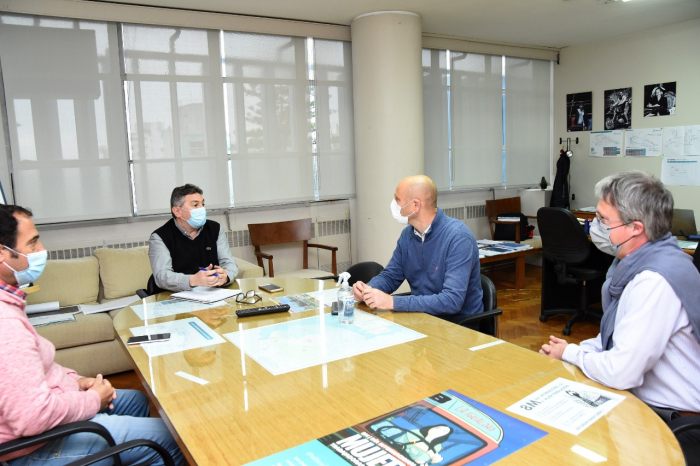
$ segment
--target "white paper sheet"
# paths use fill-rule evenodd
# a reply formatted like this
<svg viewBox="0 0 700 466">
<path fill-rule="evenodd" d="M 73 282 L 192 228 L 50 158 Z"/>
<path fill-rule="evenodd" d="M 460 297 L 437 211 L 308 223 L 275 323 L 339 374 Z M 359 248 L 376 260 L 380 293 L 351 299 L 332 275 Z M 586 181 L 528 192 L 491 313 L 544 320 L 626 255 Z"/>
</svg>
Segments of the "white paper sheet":
<svg viewBox="0 0 700 466">
<path fill-rule="evenodd" d="M 662 161 L 661 180 L 665 185 L 675 185 L 700 186 L 700 157 L 664 157 Z"/>
<path fill-rule="evenodd" d="M 619 157 L 622 155 L 623 133 L 620 129 L 613 131 L 608 131 L 592 132 L 590 136 L 590 156 L 595 157 Z"/>
<path fill-rule="evenodd" d="M 660 156 L 662 153 L 663 133 L 662 128 L 647 128 L 645 129 L 625 130 L 625 156 Z"/>
<path fill-rule="evenodd" d="M 226 342 L 223 338 L 212 330 L 203 322 L 198 317 L 191 318 L 160 323 L 152 325 L 133 328 L 130 329 L 134 336 L 138 336 L 162 333 L 170 333 L 172 337 L 168 341 L 149 343 L 141 345 L 148 355 L 153 357 Z"/>
<path fill-rule="evenodd" d="M 625 399 L 625 396 L 562 378 L 559 378 L 507 408 L 511 412 L 572 434 L 577 435 L 583 431 Z"/>
<path fill-rule="evenodd" d="M 665 127 L 663 130 L 663 155 L 666 157 L 676 157 L 685 155 L 685 126 L 678 126 L 676 127 Z"/>
<path fill-rule="evenodd" d="M 241 293 L 241 290 L 233 290 L 224 288 L 202 287 L 196 287 L 191 290 L 175 293 L 171 296 L 174 298 L 200 302 L 211 303 L 228 299 Z"/>
<path fill-rule="evenodd" d="M 25 306 L 25 313 L 28 315 L 39 313 L 59 310 L 59 301 L 55 301 L 51 302 L 37 304 L 29 305 Z"/>
<path fill-rule="evenodd" d="M 190 313 L 195 311 L 229 305 L 226 301 L 219 301 L 212 303 L 203 303 L 171 299 L 172 300 L 160 301 L 146 304 L 147 308 L 148 319 L 156 318 L 186 313 Z M 145 320 L 144 304 L 132 305 L 131 308 L 141 320 Z"/>
<path fill-rule="evenodd" d="M 691 126 L 686 126 L 685 131 L 684 154 L 687 155 L 697 156 L 700 155 L 700 125 L 695 125 Z"/>
<path fill-rule="evenodd" d="M 96 305 L 86 305 L 82 304 L 78 306 L 84 315 L 94 314 L 95 313 L 106 312 L 111 310 L 124 308 L 130 304 L 139 300 L 139 297 L 136 295 L 126 297 L 104 303 Z"/>
</svg>

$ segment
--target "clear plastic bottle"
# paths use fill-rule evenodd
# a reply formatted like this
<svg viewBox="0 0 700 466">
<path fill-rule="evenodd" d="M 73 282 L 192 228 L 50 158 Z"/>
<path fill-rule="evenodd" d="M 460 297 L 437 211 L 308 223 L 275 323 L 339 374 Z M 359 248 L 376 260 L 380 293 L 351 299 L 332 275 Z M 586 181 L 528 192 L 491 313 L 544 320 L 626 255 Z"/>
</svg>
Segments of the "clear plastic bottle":
<svg viewBox="0 0 700 466">
<path fill-rule="evenodd" d="M 338 292 L 338 310 L 339 322 L 342 324 L 352 324 L 354 321 L 354 306 L 355 304 L 353 291 L 348 282 L 351 274 L 344 272 L 339 275 L 338 285 L 342 285 Z"/>
</svg>

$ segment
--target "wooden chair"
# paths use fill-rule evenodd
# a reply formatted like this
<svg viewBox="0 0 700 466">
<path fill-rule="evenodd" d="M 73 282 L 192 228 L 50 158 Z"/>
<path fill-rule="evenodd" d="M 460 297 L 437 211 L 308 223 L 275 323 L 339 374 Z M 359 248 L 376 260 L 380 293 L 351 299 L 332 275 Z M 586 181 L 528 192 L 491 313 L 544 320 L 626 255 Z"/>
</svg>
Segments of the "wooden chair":
<svg viewBox="0 0 700 466">
<path fill-rule="evenodd" d="M 499 221 L 498 216 L 504 213 L 513 212 L 521 212 L 521 197 L 508 198 L 493 200 L 486 200 L 486 213 L 489 223 L 492 239 L 494 239 L 495 231 L 494 224 L 500 224 L 515 225 L 515 242 L 530 244 L 533 248 L 537 248 L 541 247 L 541 241 L 537 238 L 534 242 L 532 239 L 520 238 L 520 226 L 519 222 Z M 530 219 L 537 219 L 537 216 L 525 216 Z"/>
<path fill-rule="evenodd" d="M 312 244 L 308 242 L 311 238 L 312 228 L 311 218 L 307 219 L 257 224 L 249 224 L 248 228 L 259 266 L 264 268 L 263 259 L 267 259 L 269 266 L 269 277 L 274 277 L 273 255 L 261 252 L 261 246 L 297 242 L 303 242 L 302 256 L 303 260 L 303 269 L 281 272 L 278 276 L 292 276 L 312 278 L 325 276 L 328 272 L 308 268 L 308 247 L 332 251 L 332 274 L 337 276 L 337 268 L 336 257 L 337 247 L 318 244 Z"/>
</svg>

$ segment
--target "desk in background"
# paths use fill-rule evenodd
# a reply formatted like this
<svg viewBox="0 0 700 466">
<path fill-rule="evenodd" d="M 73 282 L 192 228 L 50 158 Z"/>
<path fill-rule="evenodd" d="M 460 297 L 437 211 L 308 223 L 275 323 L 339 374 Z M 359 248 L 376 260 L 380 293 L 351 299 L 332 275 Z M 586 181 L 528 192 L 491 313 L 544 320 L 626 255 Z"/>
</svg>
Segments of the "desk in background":
<svg viewBox="0 0 700 466">
<path fill-rule="evenodd" d="M 496 339 L 422 313 L 398 313 L 379 311 L 377 315 L 424 334 L 427 338 L 280 375 L 274 376 L 228 341 L 208 349 L 209 357 L 188 360 L 180 353 L 149 358 L 142 348 L 125 346 L 131 328 L 144 324 L 130 308 L 125 308 L 113 320 L 118 339 L 133 362 L 136 372 L 167 425 L 178 441 L 191 464 L 245 464 L 375 417 L 448 389 L 454 390 L 504 412 L 507 407 L 559 377 L 599 387 L 575 367 L 508 343 L 501 344 L 474 351 L 468 349 Z M 579 465 L 588 461 L 570 450 L 576 444 L 607 458 L 608 464 L 643 464 L 651 459 L 660 464 L 683 464 L 683 457 L 675 438 L 660 418 L 643 403 L 627 392 L 619 392 L 628 396 L 621 404 L 577 437 L 526 419 L 522 420 L 548 432 L 547 436 L 503 459 L 498 464 L 530 465 L 555 460 L 557 464 Z M 222 334 L 318 315 L 318 311 L 290 314 L 277 314 L 240 319 L 235 318 L 235 302 L 226 316 L 213 331 Z M 269 282 L 284 286 L 286 295 L 333 287 L 329 282 L 299 279 L 264 278 L 239 280 L 241 290 L 257 289 L 258 284 Z M 210 381 L 203 386 L 175 375 L 178 370 Z M 169 299 L 170 292 L 147 298 L 151 302 Z M 269 305 L 271 295 L 262 292 L 264 298 L 260 306 Z M 156 322 L 174 318 L 165 316 Z"/>
</svg>

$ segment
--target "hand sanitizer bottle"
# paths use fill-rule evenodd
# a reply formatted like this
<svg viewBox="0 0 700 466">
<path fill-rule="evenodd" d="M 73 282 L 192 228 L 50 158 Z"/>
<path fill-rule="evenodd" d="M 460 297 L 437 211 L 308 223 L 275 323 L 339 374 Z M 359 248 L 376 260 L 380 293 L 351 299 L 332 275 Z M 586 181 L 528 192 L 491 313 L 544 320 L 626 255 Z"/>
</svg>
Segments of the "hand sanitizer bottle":
<svg viewBox="0 0 700 466">
<path fill-rule="evenodd" d="M 351 274 L 344 272 L 339 275 L 338 285 L 342 285 L 338 292 L 338 310 L 339 322 L 342 324 L 352 324 L 354 321 L 354 304 L 355 304 L 353 291 L 348 282 Z"/>
</svg>

